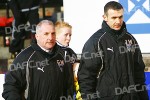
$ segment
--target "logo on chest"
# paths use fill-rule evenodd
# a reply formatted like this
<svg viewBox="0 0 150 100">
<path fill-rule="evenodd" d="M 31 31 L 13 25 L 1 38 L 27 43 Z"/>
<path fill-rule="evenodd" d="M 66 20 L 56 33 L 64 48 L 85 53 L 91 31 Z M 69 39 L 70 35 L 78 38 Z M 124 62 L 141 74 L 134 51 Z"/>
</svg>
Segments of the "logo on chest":
<svg viewBox="0 0 150 100">
<path fill-rule="evenodd" d="M 134 42 L 130 39 L 126 40 L 125 41 L 125 46 L 120 46 L 119 49 L 120 53 L 125 53 L 130 52 L 134 53 L 136 48 L 139 48 L 138 44 L 132 43 Z"/>
<path fill-rule="evenodd" d="M 131 51 L 133 43 L 132 44 L 132 40 L 125 40 L 126 47 L 128 51 Z"/>
<path fill-rule="evenodd" d="M 57 63 L 62 73 L 63 70 L 64 62 L 64 61 L 65 60 L 57 60 Z"/>
</svg>

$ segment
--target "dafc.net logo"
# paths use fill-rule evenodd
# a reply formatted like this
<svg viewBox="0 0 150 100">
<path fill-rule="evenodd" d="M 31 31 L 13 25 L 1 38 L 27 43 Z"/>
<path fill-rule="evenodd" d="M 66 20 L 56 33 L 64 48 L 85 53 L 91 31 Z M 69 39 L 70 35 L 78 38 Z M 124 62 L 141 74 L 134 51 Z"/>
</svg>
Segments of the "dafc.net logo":
<svg viewBox="0 0 150 100">
<path fill-rule="evenodd" d="M 126 22 L 128 31 L 134 34 L 140 34 L 145 33 L 143 34 L 148 33 L 150 34 L 150 28 L 149 30 L 150 24 L 150 0 L 119 0 L 119 1 L 123 6 L 125 11 L 124 16 L 124 21 Z"/>
</svg>

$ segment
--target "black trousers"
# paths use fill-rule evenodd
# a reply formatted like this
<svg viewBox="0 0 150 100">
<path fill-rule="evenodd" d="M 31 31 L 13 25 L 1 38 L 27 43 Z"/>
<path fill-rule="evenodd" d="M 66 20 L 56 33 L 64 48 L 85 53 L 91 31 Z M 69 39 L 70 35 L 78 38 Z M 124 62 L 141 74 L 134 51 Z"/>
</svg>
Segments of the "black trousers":
<svg viewBox="0 0 150 100">
<path fill-rule="evenodd" d="M 11 53 L 20 52 L 21 50 L 22 48 L 23 50 L 24 44 L 24 38 L 26 37 L 26 33 L 29 32 L 32 34 L 30 35 L 35 34 L 35 28 L 36 26 L 39 22 L 39 18 L 38 9 L 33 9 L 35 10 L 24 11 L 26 12 L 20 12 L 20 17 L 17 16 L 17 18 L 14 14 L 14 19 L 15 19 L 13 23 L 12 36 L 13 39 L 12 39 L 9 50 Z M 29 25 L 26 23 L 29 22 Z"/>
<path fill-rule="evenodd" d="M 20 17 L 15 18 L 13 25 L 13 32 L 12 33 L 14 38 L 17 39 L 18 39 L 18 36 L 20 38 L 24 36 L 25 36 L 25 31 L 31 31 L 31 33 L 35 34 L 35 27 L 38 23 L 39 22 L 39 18 L 38 9 L 34 9 L 36 10 L 30 10 L 25 12 L 21 12 L 20 15 Z M 27 26 L 27 22 L 29 22 L 30 26 L 29 28 L 29 26 L 28 24 Z"/>
</svg>

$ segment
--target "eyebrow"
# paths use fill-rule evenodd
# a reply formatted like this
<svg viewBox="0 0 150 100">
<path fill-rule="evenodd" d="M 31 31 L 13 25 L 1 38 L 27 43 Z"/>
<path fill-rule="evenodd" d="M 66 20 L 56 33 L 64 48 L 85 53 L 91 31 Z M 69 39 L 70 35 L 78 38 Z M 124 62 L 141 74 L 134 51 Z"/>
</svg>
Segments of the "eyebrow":
<svg viewBox="0 0 150 100">
<path fill-rule="evenodd" d="M 49 34 L 49 32 L 44 32 L 44 34 Z"/>
<path fill-rule="evenodd" d="M 44 34 L 55 34 L 55 32 L 44 32 Z"/>
</svg>

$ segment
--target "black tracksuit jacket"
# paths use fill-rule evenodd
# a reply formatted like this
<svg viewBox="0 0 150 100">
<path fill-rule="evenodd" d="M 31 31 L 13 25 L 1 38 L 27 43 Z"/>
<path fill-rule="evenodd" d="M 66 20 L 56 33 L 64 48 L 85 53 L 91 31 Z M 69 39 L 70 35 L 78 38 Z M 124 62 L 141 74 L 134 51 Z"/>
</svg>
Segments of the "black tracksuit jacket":
<svg viewBox="0 0 150 100">
<path fill-rule="evenodd" d="M 57 41 L 57 44 L 61 47 L 65 54 L 64 57 L 65 55 L 65 60 L 67 65 L 69 66 L 69 70 L 70 74 L 69 73 L 70 77 L 70 78 L 68 82 L 71 82 L 67 84 L 69 85 L 68 89 L 69 94 L 70 93 L 74 93 L 70 95 L 74 95 L 75 91 L 74 81 L 73 68 L 73 64 L 77 62 L 77 55 L 76 54 L 71 48 L 63 46 L 62 44 Z"/>
<path fill-rule="evenodd" d="M 82 53 L 78 74 L 78 79 L 79 83 L 80 91 L 82 94 L 82 98 L 90 99 L 95 100 L 148 100 L 148 97 L 147 92 L 144 87 L 145 85 L 145 77 L 144 70 L 145 66 L 143 62 L 141 53 L 140 49 L 136 40 L 131 34 L 127 32 L 126 28 L 125 23 L 123 23 L 122 28 L 118 31 L 113 30 L 107 25 L 105 21 L 102 24 L 102 29 L 99 30 L 91 36 L 85 44 Z"/>
<path fill-rule="evenodd" d="M 4 89 L 2 96 L 7 100 L 23 100 L 22 98 L 25 93 L 27 100 L 60 100 L 60 98 L 65 98 L 69 97 L 71 93 L 68 92 L 68 83 L 72 82 L 68 82 L 70 78 L 69 71 L 68 67 L 64 60 L 64 53 L 62 49 L 56 44 L 53 50 L 50 54 L 44 51 L 35 43 L 34 43 L 26 49 L 21 52 L 16 58 L 13 63 L 10 67 L 10 71 L 6 74 L 5 78 Z M 24 93 L 25 89 L 27 91 Z"/>
</svg>

